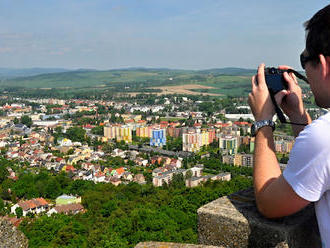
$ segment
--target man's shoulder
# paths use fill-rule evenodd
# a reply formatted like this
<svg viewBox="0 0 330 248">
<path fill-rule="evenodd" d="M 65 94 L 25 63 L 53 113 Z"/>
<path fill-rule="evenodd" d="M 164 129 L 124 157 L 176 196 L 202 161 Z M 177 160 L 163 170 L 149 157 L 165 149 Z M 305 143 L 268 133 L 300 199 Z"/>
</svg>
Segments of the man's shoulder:
<svg viewBox="0 0 330 248">
<path fill-rule="evenodd" d="M 330 135 L 330 113 L 328 113 L 324 115 L 315 120 L 310 124 L 303 130 L 301 134 L 308 133 L 318 134 L 318 133 L 322 135 Z"/>
<path fill-rule="evenodd" d="M 325 145 L 330 148 L 328 145 L 330 138 L 330 113 L 325 115 L 324 115 L 317 119 L 312 122 L 312 123 L 305 127 L 305 129 L 300 133 L 295 142 L 300 147 L 301 145 L 305 147 L 306 145 L 309 149 L 313 150 L 313 148 L 318 149 L 322 148 L 321 147 L 325 148 Z"/>
</svg>

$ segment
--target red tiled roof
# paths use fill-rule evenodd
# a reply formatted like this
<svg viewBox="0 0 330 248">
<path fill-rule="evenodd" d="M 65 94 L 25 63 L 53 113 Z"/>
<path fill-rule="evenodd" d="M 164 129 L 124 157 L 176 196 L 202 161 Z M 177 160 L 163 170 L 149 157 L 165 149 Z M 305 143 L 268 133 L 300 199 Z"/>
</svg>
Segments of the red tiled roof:
<svg viewBox="0 0 330 248">
<path fill-rule="evenodd" d="M 119 175 L 125 172 L 124 168 L 122 167 L 117 169 L 116 170 L 118 175 Z"/>
<path fill-rule="evenodd" d="M 234 122 L 234 124 L 239 125 L 249 125 L 251 124 L 247 122 L 243 122 L 238 121 Z"/>
<path fill-rule="evenodd" d="M 54 160 L 57 162 L 59 162 L 63 160 L 63 158 L 59 157 L 58 157 Z"/>
<path fill-rule="evenodd" d="M 34 208 L 43 206 L 48 205 L 47 201 L 42 198 L 35 198 L 33 199 L 19 202 L 18 205 L 25 211 L 26 211 L 30 209 L 34 209 Z"/>
<path fill-rule="evenodd" d="M 80 211 L 83 211 L 84 209 L 82 205 L 78 203 L 71 203 L 73 204 L 68 204 L 57 206 L 56 205 L 55 210 L 59 213 L 68 213 Z"/>
<path fill-rule="evenodd" d="M 66 167 L 66 171 L 75 171 L 76 169 L 71 165 L 67 165 Z"/>
</svg>

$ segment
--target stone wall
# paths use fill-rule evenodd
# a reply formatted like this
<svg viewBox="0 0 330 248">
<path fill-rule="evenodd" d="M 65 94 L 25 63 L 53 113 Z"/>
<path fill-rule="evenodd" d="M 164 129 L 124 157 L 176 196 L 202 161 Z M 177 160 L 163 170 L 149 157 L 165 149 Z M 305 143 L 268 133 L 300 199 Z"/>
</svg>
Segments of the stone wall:
<svg viewBox="0 0 330 248">
<path fill-rule="evenodd" d="M 23 248 L 28 247 L 28 241 L 24 234 L 20 231 L 6 219 L 0 217 L 0 248 Z"/>
<path fill-rule="evenodd" d="M 312 204 L 296 214 L 288 217 L 274 220 L 266 219 L 259 214 L 256 207 L 253 189 L 243 190 L 232 195 L 220 198 L 202 207 L 198 211 L 198 222 L 199 244 L 214 245 L 229 247 L 251 247 L 256 248 L 275 247 L 279 248 L 284 247 L 296 248 L 301 247 L 321 247 L 319 234 L 315 214 L 314 207 Z"/>
<path fill-rule="evenodd" d="M 142 242 L 135 246 L 135 248 L 225 248 L 223 247 L 214 246 L 204 245 L 184 244 L 175 243 L 161 242 L 160 242 Z"/>
</svg>

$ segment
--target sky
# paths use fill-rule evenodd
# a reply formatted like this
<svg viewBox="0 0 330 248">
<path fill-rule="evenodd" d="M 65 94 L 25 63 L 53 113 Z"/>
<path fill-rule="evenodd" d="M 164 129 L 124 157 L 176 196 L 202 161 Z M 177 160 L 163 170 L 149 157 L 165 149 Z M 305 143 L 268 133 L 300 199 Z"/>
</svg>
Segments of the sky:
<svg viewBox="0 0 330 248">
<path fill-rule="evenodd" d="M 0 0 L 0 67 L 11 68 L 27 68 L 38 67 L 76 69 L 113 69 L 135 67 L 183 69 L 205 69 L 229 67 L 255 68 L 262 62 L 269 66 L 275 66 L 285 64 L 300 70 L 299 56 L 305 45 L 305 34 L 303 23 L 309 19 L 320 9 L 327 5 L 330 1 L 311 0 L 151 0 Z"/>
</svg>

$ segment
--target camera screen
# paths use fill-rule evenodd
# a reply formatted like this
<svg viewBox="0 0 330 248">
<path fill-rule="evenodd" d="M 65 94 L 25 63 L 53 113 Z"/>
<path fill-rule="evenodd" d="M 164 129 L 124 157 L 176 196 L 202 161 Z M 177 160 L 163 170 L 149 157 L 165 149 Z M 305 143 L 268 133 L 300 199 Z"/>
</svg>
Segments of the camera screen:
<svg viewBox="0 0 330 248">
<path fill-rule="evenodd" d="M 268 88 L 271 93 L 275 94 L 280 91 L 286 88 L 283 86 L 286 85 L 285 79 L 283 78 L 283 74 L 266 74 L 265 77 Z"/>
</svg>

